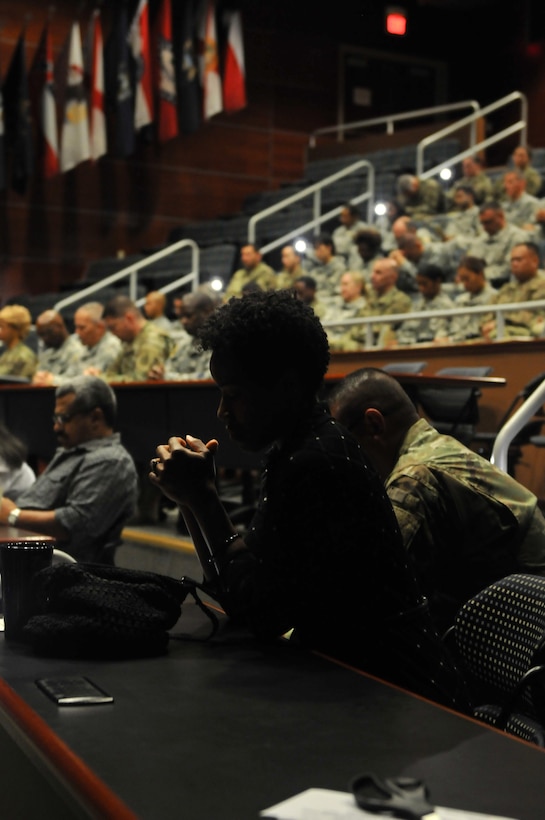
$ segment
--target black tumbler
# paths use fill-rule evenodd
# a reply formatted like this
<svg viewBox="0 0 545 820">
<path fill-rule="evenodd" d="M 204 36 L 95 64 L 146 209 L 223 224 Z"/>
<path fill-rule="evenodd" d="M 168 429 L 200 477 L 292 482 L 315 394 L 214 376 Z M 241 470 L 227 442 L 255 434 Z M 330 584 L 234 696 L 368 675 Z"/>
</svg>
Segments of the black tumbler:
<svg viewBox="0 0 545 820">
<path fill-rule="evenodd" d="M 23 627 L 34 613 L 34 597 L 32 589 L 32 578 L 40 570 L 51 566 L 53 553 L 53 542 L 49 541 L 31 540 L 26 541 L 22 540 L 0 544 L 0 570 L 2 578 L 2 591 L 5 640 L 10 641 L 21 641 Z"/>
</svg>

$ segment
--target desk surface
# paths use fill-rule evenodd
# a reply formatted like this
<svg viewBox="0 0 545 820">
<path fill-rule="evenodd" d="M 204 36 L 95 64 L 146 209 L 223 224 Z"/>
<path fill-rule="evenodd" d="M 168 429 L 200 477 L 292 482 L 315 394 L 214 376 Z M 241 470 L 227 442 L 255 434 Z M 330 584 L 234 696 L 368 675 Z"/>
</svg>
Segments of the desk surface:
<svg viewBox="0 0 545 820">
<path fill-rule="evenodd" d="M 507 384 L 507 380 L 502 377 L 475 377 L 417 373 L 408 373 L 389 371 L 388 375 L 393 376 L 401 385 L 420 386 L 428 386 L 450 388 L 486 388 L 503 387 Z"/>
<path fill-rule="evenodd" d="M 255 820 L 259 811 L 311 786 L 345 790 L 351 777 L 367 769 L 386 775 L 409 773 L 425 778 L 436 803 L 530 820 L 543 818 L 543 782 L 545 775 L 544 752 L 368 677 L 286 644 L 263 646 L 228 629 L 210 643 L 172 641 L 168 656 L 152 659 L 112 662 L 39 659 L 23 649 L 5 647 L 0 638 L 0 675 L 22 699 L 31 718 L 36 712 L 48 726 L 141 820 L 167 820 L 183 816 L 191 820 Z M 58 709 L 33 683 L 40 676 L 85 674 L 116 697 L 113 706 Z M 203 615 L 187 604 L 179 628 L 206 629 Z M 0 707 L 5 710 L 5 696 L 0 686 Z"/>
</svg>

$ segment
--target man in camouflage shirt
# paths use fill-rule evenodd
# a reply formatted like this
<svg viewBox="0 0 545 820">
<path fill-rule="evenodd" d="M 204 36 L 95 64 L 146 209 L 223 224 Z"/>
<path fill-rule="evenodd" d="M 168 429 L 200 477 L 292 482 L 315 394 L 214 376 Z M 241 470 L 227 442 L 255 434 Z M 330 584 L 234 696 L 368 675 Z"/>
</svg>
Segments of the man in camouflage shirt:
<svg viewBox="0 0 545 820">
<path fill-rule="evenodd" d="M 33 379 L 33 383 L 44 386 L 58 384 L 63 377 L 77 367 L 84 350 L 77 336 L 69 334 L 62 315 L 56 311 L 51 309 L 45 311 L 39 315 L 36 321 L 36 331 L 41 343 L 41 348 L 38 354 L 38 367 Z"/>
<path fill-rule="evenodd" d="M 405 546 L 413 560 L 422 591 L 427 595 L 434 618 L 440 629 L 448 628 L 460 606 L 473 595 L 489 584 L 513 572 L 524 572 L 545 575 L 545 521 L 537 505 L 537 497 L 508 475 L 451 437 L 439 434 L 425 419 L 420 418 L 412 402 L 396 380 L 379 369 L 362 368 L 344 379 L 331 400 L 332 414 L 354 434 L 384 482 L 401 530 Z"/>
<path fill-rule="evenodd" d="M 440 213 L 444 210 L 444 199 L 442 187 L 435 179 L 420 179 L 416 176 L 409 174 L 402 174 L 397 181 L 397 202 L 412 219 L 425 219 Z"/>
<path fill-rule="evenodd" d="M 6 305 L 0 312 L 0 340 L 4 346 L 0 354 L 0 374 L 24 378 L 31 380 L 36 370 L 37 364 L 37 356 L 23 341 L 28 334 L 31 324 L 31 315 L 26 307 L 19 305 Z"/>
<path fill-rule="evenodd" d="M 121 350 L 117 358 L 103 374 L 107 381 L 114 382 L 143 381 L 148 380 L 153 367 L 158 364 L 163 364 L 172 349 L 172 341 L 170 336 L 151 322 L 147 321 L 131 299 L 125 296 L 114 296 L 106 305 L 104 311 L 104 318 L 107 328 L 122 341 Z"/>
<path fill-rule="evenodd" d="M 496 287 L 509 280 L 510 274 L 510 252 L 515 245 L 527 241 L 529 237 L 528 233 L 524 230 L 506 222 L 505 216 L 502 206 L 496 203 L 489 202 L 481 207 L 479 217 L 484 233 L 466 244 L 465 251 L 468 255 L 484 259 L 486 264 L 485 271 L 486 278 Z"/>
<path fill-rule="evenodd" d="M 209 366 L 210 362 L 210 352 L 201 350 L 198 340 L 198 333 L 200 329 L 216 307 L 216 303 L 212 296 L 207 293 L 198 291 L 184 296 L 180 310 L 180 321 L 185 331 L 184 335 L 179 338 L 175 347 L 164 364 L 157 363 L 151 370 L 150 378 L 175 381 L 207 379 L 211 378 Z"/>
</svg>

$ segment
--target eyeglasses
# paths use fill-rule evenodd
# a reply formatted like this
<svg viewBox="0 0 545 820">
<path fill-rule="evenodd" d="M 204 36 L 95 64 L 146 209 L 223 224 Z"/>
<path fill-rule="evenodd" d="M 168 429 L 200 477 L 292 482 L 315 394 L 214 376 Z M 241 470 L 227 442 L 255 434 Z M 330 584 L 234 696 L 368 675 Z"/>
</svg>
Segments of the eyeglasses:
<svg viewBox="0 0 545 820">
<path fill-rule="evenodd" d="M 54 425 L 64 425 L 77 415 L 82 413 L 86 411 L 76 411 L 71 413 L 65 413 L 53 414 L 52 419 Z"/>
</svg>

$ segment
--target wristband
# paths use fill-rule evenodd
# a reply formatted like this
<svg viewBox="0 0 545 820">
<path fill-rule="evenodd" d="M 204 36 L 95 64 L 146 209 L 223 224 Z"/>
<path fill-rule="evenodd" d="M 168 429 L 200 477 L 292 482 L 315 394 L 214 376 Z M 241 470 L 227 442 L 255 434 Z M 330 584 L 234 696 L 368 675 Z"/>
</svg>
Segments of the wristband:
<svg viewBox="0 0 545 820">
<path fill-rule="evenodd" d="M 12 526 L 16 526 L 19 516 L 21 512 L 21 509 L 16 507 L 17 508 L 12 509 L 8 515 L 7 520 L 8 525 Z"/>
</svg>

